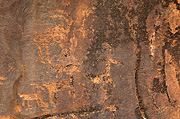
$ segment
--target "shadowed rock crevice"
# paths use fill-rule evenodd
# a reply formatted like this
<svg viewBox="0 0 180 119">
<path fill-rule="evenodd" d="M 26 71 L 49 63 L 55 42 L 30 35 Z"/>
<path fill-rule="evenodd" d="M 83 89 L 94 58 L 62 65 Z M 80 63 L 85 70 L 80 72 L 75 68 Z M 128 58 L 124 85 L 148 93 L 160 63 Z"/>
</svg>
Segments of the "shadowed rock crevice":
<svg viewBox="0 0 180 119">
<path fill-rule="evenodd" d="M 143 100 L 139 92 L 139 82 L 138 84 L 139 80 L 139 75 L 138 77 L 140 68 L 141 60 L 141 47 L 138 41 L 137 42 L 136 57 L 137 58 L 136 61 L 135 76 L 136 91 L 136 95 L 138 102 L 138 109 L 140 113 L 139 115 L 141 115 L 141 118 L 148 118 L 148 117 L 145 111 L 146 109 L 145 110 Z"/>
<path fill-rule="evenodd" d="M 51 117 L 64 117 L 72 114 L 77 115 L 86 115 L 93 114 L 97 114 L 101 113 L 101 109 L 100 109 L 97 107 L 94 108 L 92 107 L 88 110 L 74 111 L 70 112 L 60 113 L 48 114 L 37 117 L 31 118 L 32 119 L 45 119 Z"/>
</svg>

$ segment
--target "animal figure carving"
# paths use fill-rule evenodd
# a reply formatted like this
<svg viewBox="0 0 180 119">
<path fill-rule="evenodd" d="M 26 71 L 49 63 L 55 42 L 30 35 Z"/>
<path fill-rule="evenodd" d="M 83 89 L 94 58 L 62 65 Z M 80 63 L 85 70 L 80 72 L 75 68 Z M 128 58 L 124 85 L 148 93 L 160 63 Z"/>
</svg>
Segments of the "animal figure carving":
<svg viewBox="0 0 180 119">
<path fill-rule="evenodd" d="M 23 102 L 22 101 L 22 106 L 26 107 L 25 101 L 27 101 L 27 109 L 32 109 L 31 104 L 30 106 L 30 101 L 36 100 L 34 101 L 36 101 L 38 106 L 43 107 L 48 107 L 48 104 L 44 102 L 40 95 L 41 90 L 39 89 L 45 90 L 43 87 L 36 84 L 32 84 L 30 85 L 35 85 L 37 89 L 37 92 L 36 93 L 28 94 L 22 94 L 18 93 L 18 95 L 22 98 Z"/>
<path fill-rule="evenodd" d="M 49 98 L 50 104 L 53 108 L 55 105 L 55 103 L 53 101 L 53 97 L 55 93 L 56 91 L 57 93 L 56 82 L 53 82 L 49 84 L 43 84 L 47 89 L 49 92 Z"/>
<path fill-rule="evenodd" d="M 48 84 L 43 84 L 47 89 L 49 93 L 49 97 L 50 105 L 53 107 L 55 107 L 55 104 L 53 100 L 54 97 L 56 92 L 64 89 L 71 88 L 70 83 L 68 80 L 63 80 L 59 82 L 52 82 Z"/>
</svg>

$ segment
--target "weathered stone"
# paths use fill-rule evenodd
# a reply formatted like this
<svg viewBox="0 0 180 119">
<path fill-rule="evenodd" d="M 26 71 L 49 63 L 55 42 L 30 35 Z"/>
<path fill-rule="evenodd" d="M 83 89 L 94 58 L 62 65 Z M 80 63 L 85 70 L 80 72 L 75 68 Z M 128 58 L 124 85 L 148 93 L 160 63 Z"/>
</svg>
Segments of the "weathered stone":
<svg viewBox="0 0 180 119">
<path fill-rule="evenodd" d="M 144 1 L 136 0 L 0 0 L 0 66 L 0 118 L 5 119 L 42 119 L 46 118 L 51 119 L 69 119 L 73 118 L 84 119 L 104 119 L 152 119 L 179 119 L 180 91 L 179 93 L 180 77 L 180 67 L 179 63 L 180 57 L 180 32 L 180 23 L 179 0 L 142 0 Z"/>
</svg>

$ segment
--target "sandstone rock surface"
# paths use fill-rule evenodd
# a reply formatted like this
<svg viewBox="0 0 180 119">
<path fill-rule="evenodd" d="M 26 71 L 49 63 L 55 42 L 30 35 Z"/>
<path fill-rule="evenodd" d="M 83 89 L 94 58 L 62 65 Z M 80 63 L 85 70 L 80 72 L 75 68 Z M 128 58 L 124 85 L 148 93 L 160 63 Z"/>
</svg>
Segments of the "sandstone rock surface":
<svg viewBox="0 0 180 119">
<path fill-rule="evenodd" d="M 0 119 L 180 119 L 180 35 L 180 0 L 0 0 L 0 100 Z"/>
</svg>

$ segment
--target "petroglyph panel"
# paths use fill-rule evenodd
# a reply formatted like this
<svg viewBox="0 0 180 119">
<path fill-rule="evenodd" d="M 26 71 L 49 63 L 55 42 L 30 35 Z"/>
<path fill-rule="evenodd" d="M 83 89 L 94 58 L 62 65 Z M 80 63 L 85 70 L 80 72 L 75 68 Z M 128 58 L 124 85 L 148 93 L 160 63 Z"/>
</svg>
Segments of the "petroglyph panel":
<svg viewBox="0 0 180 119">
<path fill-rule="evenodd" d="M 0 98 L 0 119 L 58 119 L 68 119 L 75 118 L 80 119 L 95 118 L 100 119 L 104 118 L 111 119 L 149 119 L 153 118 L 164 119 L 180 119 L 179 106 L 180 64 L 179 66 L 180 50 L 179 32 L 180 24 L 179 0 L 106 0 L 8 0 L 0 0 Z"/>
</svg>

